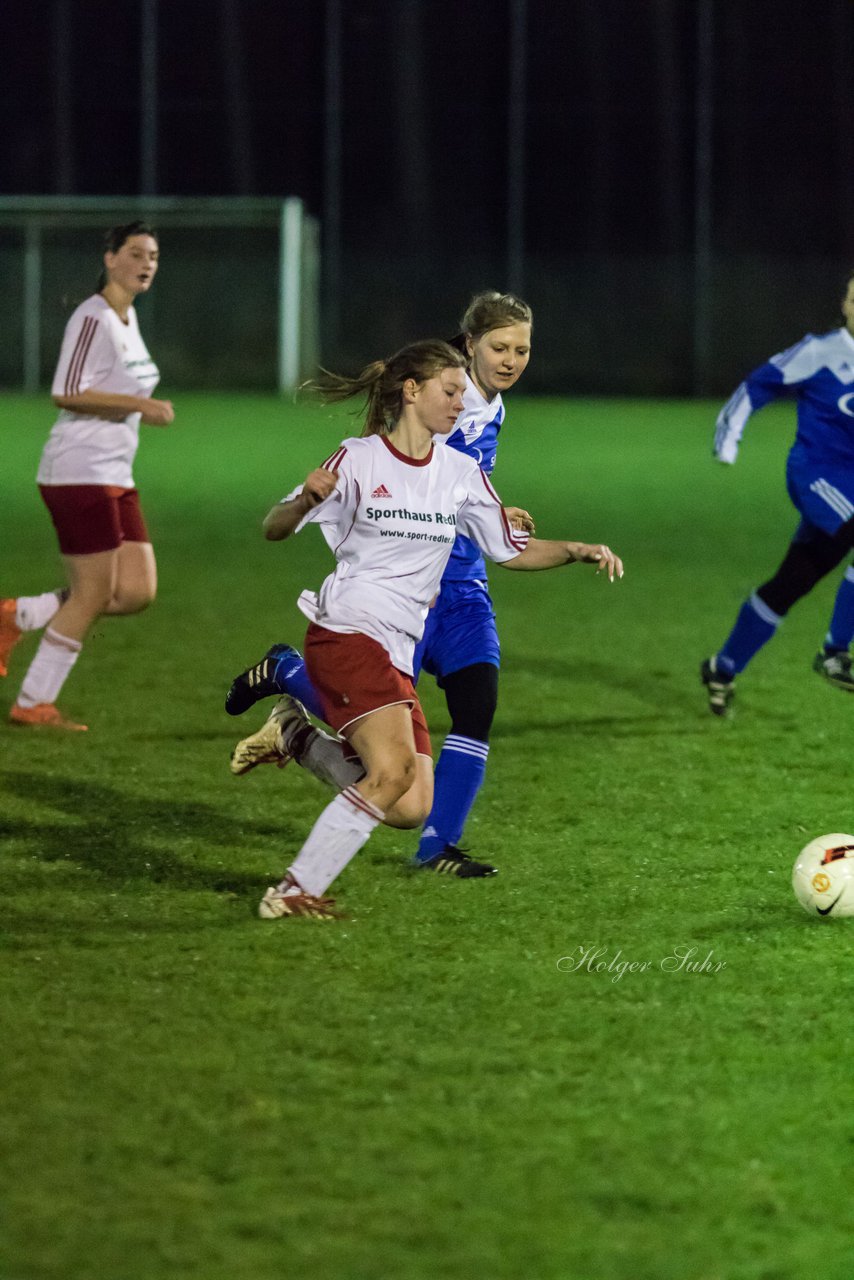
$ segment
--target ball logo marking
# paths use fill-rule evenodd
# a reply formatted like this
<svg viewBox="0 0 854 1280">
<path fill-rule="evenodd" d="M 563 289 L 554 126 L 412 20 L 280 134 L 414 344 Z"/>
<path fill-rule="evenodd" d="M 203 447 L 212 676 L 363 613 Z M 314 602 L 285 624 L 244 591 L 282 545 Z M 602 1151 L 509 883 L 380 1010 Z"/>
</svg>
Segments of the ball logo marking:
<svg viewBox="0 0 854 1280">
<path fill-rule="evenodd" d="M 823 893 L 827 892 L 831 884 L 830 878 L 824 872 L 819 872 L 814 875 L 812 879 L 812 886 L 817 893 Z"/>
</svg>

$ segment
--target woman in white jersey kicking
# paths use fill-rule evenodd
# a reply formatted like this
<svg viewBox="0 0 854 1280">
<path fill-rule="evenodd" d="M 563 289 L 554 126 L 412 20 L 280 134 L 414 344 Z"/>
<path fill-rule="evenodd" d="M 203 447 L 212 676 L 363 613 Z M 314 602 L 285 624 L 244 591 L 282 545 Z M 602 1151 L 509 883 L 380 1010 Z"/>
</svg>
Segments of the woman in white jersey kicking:
<svg viewBox="0 0 854 1280">
<path fill-rule="evenodd" d="M 172 402 L 150 399 L 160 377 L 140 335 L 133 302 L 149 290 L 158 268 L 159 248 L 157 235 L 145 222 L 132 222 L 109 230 L 97 292 L 77 307 L 68 322 L 52 387 L 53 401 L 61 411 L 43 451 L 37 477 L 40 492 L 53 520 L 69 584 L 67 590 L 0 600 L 0 675 L 7 675 L 9 655 L 24 631 L 46 629 L 8 718 L 16 725 L 85 731 L 87 726 L 64 717 L 54 703 L 78 656 L 89 628 L 99 615 L 125 615 L 141 611 L 155 598 L 157 566 L 131 472 L 141 425 L 168 426 L 174 418 Z"/>
<path fill-rule="evenodd" d="M 466 821 L 485 778 L 491 728 L 497 707 L 500 646 L 484 560 L 478 545 L 459 532 L 442 578 L 440 593 L 429 613 L 414 659 L 415 680 L 422 669 L 433 675 L 444 693 L 452 722 L 436 764 L 434 800 L 414 860 L 418 867 L 464 878 L 494 875 L 494 865 L 469 858 L 459 847 Z M 530 361 L 533 318 L 531 308 L 515 295 L 484 290 L 472 297 L 461 322 L 461 333 L 451 341 L 467 358 L 467 376 L 461 415 L 451 432 L 438 440 L 474 459 L 487 476 L 493 472 L 505 412 L 502 395 L 516 384 Z M 225 707 L 237 715 L 263 696 L 284 692 L 300 700 L 311 712 L 320 713 L 299 652 L 289 646 L 277 645 L 256 665 L 236 678 Z M 273 711 L 272 722 L 237 745 L 232 758 L 232 771 L 241 775 L 259 763 L 284 763 L 276 754 L 277 710 Z M 531 533 L 534 526 L 527 512 L 508 507 L 508 515 Z"/>
<path fill-rule="evenodd" d="M 325 754 L 323 773 L 341 791 L 324 810 L 280 883 L 268 889 L 258 910 L 265 920 L 304 915 L 326 920 L 337 914 L 324 892 L 381 822 L 404 828 L 418 827 L 431 808 L 433 785 L 429 736 L 412 680 L 414 651 L 458 532 L 471 536 L 491 559 L 509 568 L 539 570 L 580 561 L 594 564 L 611 578 L 622 573 L 622 562 L 606 545 L 536 540 L 512 527 L 490 482 L 474 460 L 452 449 L 434 449 L 434 438 L 449 435 L 462 411 L 466 380 L 464 356 L 441 340 L 413 343 L 389 359 L 369 365 L 357 379 L 330 378 L 320 387 L 329 401 L 365 394 L 368 407 L 363 438 L 344 440 L 337 451 L 267 515 L 263 526 L 269 540 L 282 540 L 311 522 L 318 523 L 338 563 L 317 594 L 303 591 L 299 604 L 310 620 L 304 649 L 308 672 L 323 701 L 325 717 L 347 746 L 323 736 L 297 709 L 283 716 L 281 728 L 288 753 L 306 765 L 319 742 Z"/>
</svg>

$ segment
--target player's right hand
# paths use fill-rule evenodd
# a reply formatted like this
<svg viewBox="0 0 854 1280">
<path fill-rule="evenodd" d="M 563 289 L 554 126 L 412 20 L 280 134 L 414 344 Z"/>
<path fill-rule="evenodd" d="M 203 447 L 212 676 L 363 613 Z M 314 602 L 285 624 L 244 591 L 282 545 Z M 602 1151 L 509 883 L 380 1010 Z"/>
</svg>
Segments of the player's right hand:
<svg viewBox="0 0 854 1280">
<path fill-rule="evenodd" d="M 303 486 L 303 496 L 307 501 L 310 508 L 318 505 L 331 495 L 337 484 L 339 476 L 337 471 L 331 471 L 324 468 L 317 468 L 308 475 Z"/>
<path fill-rule="evenodd" d="M 535 534 L 535 523 L 533 518 L 527 510 L 516 507 L 509 506 L 505 506 L 504 511 L 507 518 L 513 528 L 520 531 L 524 531 L 530 534 Z"/>
<path fill-rule="evenodd" d="M 174 409 L 171 401 L 149 399 L 144 401 L 144 407 L 141 413 L 141 420 L 145 425 L 163 426 L 170 425 L 174 420 Z"/>
</svg>

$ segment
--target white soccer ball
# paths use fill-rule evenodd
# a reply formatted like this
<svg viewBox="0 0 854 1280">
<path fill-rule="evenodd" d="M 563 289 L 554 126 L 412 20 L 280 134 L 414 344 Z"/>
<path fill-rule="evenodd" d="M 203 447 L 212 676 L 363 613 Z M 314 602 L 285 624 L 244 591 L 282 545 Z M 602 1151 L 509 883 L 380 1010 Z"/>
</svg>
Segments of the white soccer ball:
<svg viewBox="0 0 854 1280">
<path fill-rule="evenodd" d="M 807 912 L 824 917 L 854 916 L 854 834 L 832 833 L 815 838 L 800 851 L 793 867 L 792 884 L 796 897 Z"/>
</svg>

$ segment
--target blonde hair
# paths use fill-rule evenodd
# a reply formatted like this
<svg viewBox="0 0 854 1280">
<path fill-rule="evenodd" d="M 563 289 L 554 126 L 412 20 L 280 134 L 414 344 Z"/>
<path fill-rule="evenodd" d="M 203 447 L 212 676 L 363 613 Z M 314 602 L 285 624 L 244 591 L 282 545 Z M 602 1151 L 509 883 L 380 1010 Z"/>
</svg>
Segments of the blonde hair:
<svg viewBox="0 0 854 1280">
<path fill-rule="evenodd" d="M 305 385 L 317 392 L 324 403 L 337 403 L 361 394 L 365 400 L 365 417 L 362 436 L 389 434 L 401 416 L 403 405 L 403 384 L 411 378 L 420 384 L 438 375 L 442 370 L 450 367 L 465 369 L 467 361 L 460 352 L 443 340 L 429 339 L 409 344 L 387 359 L 375 361 L 368 365 L 355 377 L 348 377 L 321 370 L 320 377 Z"/>
<path fill-rule="evenodd" d="M 515 295 L 486 289 L 472 297 L 460 323 L 461 331 L 450 340 L 452 346 L 466 353 L 466 338 L 476 341 L 491 330 L 519 323 L 526 323 L 533 328 L 533 316 L 531 307 Z"/>
</svg>

